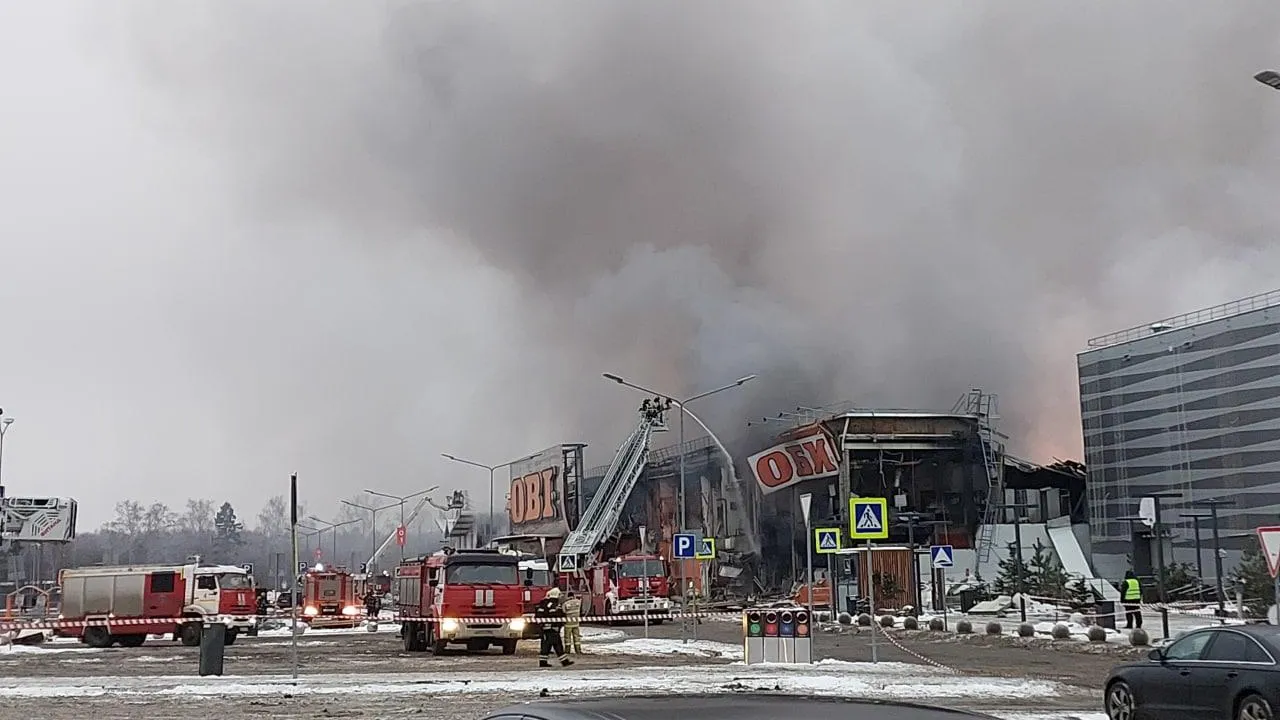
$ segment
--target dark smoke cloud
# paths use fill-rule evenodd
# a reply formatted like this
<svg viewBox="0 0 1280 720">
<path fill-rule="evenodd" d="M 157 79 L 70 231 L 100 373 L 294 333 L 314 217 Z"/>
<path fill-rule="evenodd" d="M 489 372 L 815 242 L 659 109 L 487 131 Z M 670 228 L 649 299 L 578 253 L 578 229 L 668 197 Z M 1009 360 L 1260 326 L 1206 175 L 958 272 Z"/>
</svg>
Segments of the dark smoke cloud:
<svg viewBox="0 0 1280 720">
<path fill-rule="evenodd" d="M 155 197 L 182 206 L 188 231 L 170 241 L 190 275 L 174 341 L 211 401 L 208 420 L 258 473 L 302 454 L 336 470 L 322 476 L 333 495 L 354 477 L 387 476 L 404 487 L 440 449 L 501 460 L 570 437 L 593 442 L 591 465 L 608 461 L 638 398 L 597 379 L 607 369 L 671 392 L 696 392 L 753 372 L 761 379 L 732 395 L 704 401 L 706 419 L 738 436 L 744 418 L 845 399 L 867 406 L 946 408 L 970 386 L 1001 393 L 1004 426 L 1018 449 L 1039 459 L 1080 454 L 1073 356 L 1088 336 L 1268 288 L 1278 257 L 1269 238 L 1278 218 L 1280 98 L 1249 79 L 1260 67 L 1280 63 L 1275 4 L 1132 1 L 1107 7 L 1013 3 L 794 2 L 278 2 L 116 3 L 81 26 L 81 40 L 131 93 L 117 100 L 169 155 L 148 161 L 171 185 Z M 432 466 L 447 486 L 473 486 L 469 476 Z"/>
</svg>

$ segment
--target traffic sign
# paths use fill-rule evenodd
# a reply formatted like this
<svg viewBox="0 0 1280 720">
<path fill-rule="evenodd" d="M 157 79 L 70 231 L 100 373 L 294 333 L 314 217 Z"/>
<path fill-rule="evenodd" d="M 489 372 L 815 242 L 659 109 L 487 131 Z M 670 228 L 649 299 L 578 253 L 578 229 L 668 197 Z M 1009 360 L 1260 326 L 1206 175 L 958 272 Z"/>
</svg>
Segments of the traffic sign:
<svg viewBox="0 0 1280 720">
<path fill-rule="evenodd" d="M 578 568 L 577 556 L 572 554 L 562 554 L 558 556 L 558 571 L 563 573 L 568 572 L 576 572 Z"/>
<path fill-rule="evenodd" d="M 252 575 L 254 570 L 254 565 L 251 563 L 246 563 L 241 565 L 241 568 L 245 570 L 248 574 Z"/>
<path fill-rule="evenodd" d="M 308 563 L 299 561 L 298 564 L 298 572 L 301 574 L 306 572 L 308 568 Z"/>
<path fill-rule="evenodd" d="M 840 528 L 816 528 L 814 532 L 816 552 L 820 554 L 827 554 L 836 553 L 840 550 L 841 544 Z"/>
<path fill-rule="evenodd" d="M 856 540 L 885 539 L 889 536 L 887 521 L 887 498 L 864 497 L 850 498 L 850 538 Z"/>
<path fill-rule="evenodd" d="M 716 556 L 716 543 L 715 538 L 711 538 L 703 537 L 698 544 L 697 551 L 695 555 L 696 559 L 701 560 L 714 560 Z"/>
<path fill-rule="evenodd" d="M 407 533 L 405 526 L 399 525 L 396 529 L 396 544 L 403 548 L 406 545 Z"/>
<path fill-rule="evenodd" d="M 693 534 L 681 533 L 673 535 L 673 548 L 672 553 L 674 558 L 681 559 L 695 559 L 697 556 L 697 537 Z"/>
<path fill-rule="evenodd" d="M 368 563 L 361 563 L 359 566 L 359 574 L 368 574 Z"/>
<path fill-rule="evenodd" d="M 936 569 L 946 568 L 950 568 L 954 566 L 953 549 L 952 545 L 935 545 L 930 547 L 930 551 L 932 562 L 932 567 Z"/>
<path fill-rule="evenodd" d="M 1266 526 L 1257 528 L 1256 532 L 1262 552 L 1266 558 L 1270 574 L 1274 578 L 1280 568 L 1280 526 Z"/>
</svg>

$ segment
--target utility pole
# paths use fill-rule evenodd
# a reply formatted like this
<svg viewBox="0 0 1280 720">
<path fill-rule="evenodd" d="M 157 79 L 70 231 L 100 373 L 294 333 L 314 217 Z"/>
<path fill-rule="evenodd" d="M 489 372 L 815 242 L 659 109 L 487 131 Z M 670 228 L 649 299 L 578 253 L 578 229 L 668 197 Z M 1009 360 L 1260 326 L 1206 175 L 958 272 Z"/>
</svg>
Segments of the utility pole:
<svg viewBox="0 0 1280 720">
<path fill-rule="evenodd" d="M 466 459 L 447 453 L 441 453 L 442 457 L 451 461 L 487 470 L 490 476 L 489 483 L 489 497 L 488 520 L 491 535 L 497 534 L 493 527 L 495 513 L 495 498 L 496 470 L 512 465 L 519 460 L 508 461 L 494 466 Z M 510 525 L 508 525 L 508 533 L 511 533 Z M 492 536 L 485 539 L 492 540 Z M 510 518 L 510 512 L 507 517 Z"/>
<path fill-rule="evenodd" d="M 1200 521 L 1213 517 L 1208 513 L 1182 513 L 1181 517 L 1185 519 L 1191 519 L 1193 522 L 1194 542 L 1196 550 L 1196 562 L 1197 578 L 1198 582 L 1196 595 L 1197 599 L 1201 599 L 1204 582 L 1203 573 L 1201 532 Z"/>
<path fill-rule="evenodd" d="M 1162 521 L 1161 505 L 1161 499 L 1181 498 L 1184 493 L 1175 491 L 1149 493 L 1143 496 L 1152 498 L 1154 507 L 1153 529 L 1156 541 L 1157 583 L 1159 603 L 1163 604 L 1167 602 L 1166 583 L 1166 570 L 1164 556 L 1164 529 Z"/>
<path fill-rule="evenodd" d="M 1220 541 L 1220 533 L 1218 507 L 1233 506 L 1236 501 L 1219 498 L 1214 498 L 1197 501 L 1193 501 L 1192 505 L 1208 507 L 1210 511 L 1213 549 L 1215 565 L 1218 616 L 1221 620 L 1226 617 L 1225 604 L 1224 605 L 1225 595 L 1223 584 L 1223 572 Z"/>
</svg>

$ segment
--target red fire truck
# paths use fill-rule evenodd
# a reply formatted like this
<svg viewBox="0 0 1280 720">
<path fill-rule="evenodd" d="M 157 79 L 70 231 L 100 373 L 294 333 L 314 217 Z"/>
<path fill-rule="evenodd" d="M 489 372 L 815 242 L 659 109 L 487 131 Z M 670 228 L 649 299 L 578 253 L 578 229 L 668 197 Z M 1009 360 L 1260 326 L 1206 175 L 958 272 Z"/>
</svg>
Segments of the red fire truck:
<svg viewBox="0 0 1280 720">
<path fill-rule="evenodd" d="M 652 624 L 661 624 L 671 612 L 669 566 L 663 557 L 649 554 L 631 553 L 608 561 L 594 564 L 587 569 L 590 615 L 644 615 L 647 609 Z"/>
<path fill-rule="evenodd" d="M 556 578 L 550 571 L 547 561 L 535 556 L 519 555 L 519 568 L 524 587 L 522 597 L 524 611 L 526 615 L 532 614 L 535 608 L 545 597 L 547 593 L 555 584 Z M 530 623 L 526 625 L 523 637 L 527 639 L 537 638 L 539 632 L 536 624 Z"/>
<path fill-rule="evenodd" d="M 447 549 L 435 554 L 402 562 L 394 572 L 398 598 L 397 611 L 402 618 L 409 618 L 400 624 L 405 651 L 418 652 L 429 649 L 436 655 L 442 654 L 449 644 L 465 644 L 469 652 L 481 652 L 493 645 L 501 646 L 503 654 L 514 654 L 528 624 L 523 618 L 523 587 L 517 557 L 494 550 L 467 549 L 454 551 Z"/>
<path fill-rule="evenodd" d="M 363 606 L 356 594 L 355 583 L 350 573 L 341 568 L 327 569 L 320 563 L 305 573 L 303 579 L 302 611 L 303 619 L 312 627 L 354 627 L 362 621 Z"/>
<path fill-rule="evenodd" d="M 247 632 L 255 626 L 256 601 L 253 580 L 246 570 L 240 567 L 190 564 L 69 568 L 58 575 L 62 598 L 60 622 L 102 622 L 94 625 L 77 625 L 56 631 L 62 636 L 77 637 L 90 647 L 105 648 L 117 643 L 124 647 L 142 646 L 149 635 L 171 635 L 188 646 L 198 645 L 205 618 L 218 619 L 227 626 L 226 644 L 233 644 L 239 632 Z"/>
</svg>

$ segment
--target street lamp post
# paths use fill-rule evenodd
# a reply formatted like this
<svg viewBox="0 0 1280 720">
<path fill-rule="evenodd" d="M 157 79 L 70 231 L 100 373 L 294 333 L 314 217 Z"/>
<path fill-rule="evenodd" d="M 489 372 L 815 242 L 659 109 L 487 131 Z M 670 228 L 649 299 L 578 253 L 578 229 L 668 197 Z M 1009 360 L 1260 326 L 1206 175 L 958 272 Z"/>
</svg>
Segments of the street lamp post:
<svg viewBox="0 0 1280 720">
<path fill-rule="evenodd" d="M 408 500 L 433 491 L 438 486 L 434 486 L 425 490 L 403 496 L 398 496 L 367 489 L 364 490 L 368 494 L 396 501 L 400 509 L 400 526 L 405 527 L 404 503 Z M 405 554 L 404 545 L 400 545 L 401 560 L 405 559 Z M 407 526 L 405 530 L 407 538 Z"/>
<path fill-rule="evenodd" d="M 516 461 L 510 461 L 496 465 L 489 465 L 462 458 L 448 453 L 441 453 L 442 457 L 455 462 L 483 469 L 488 470 L 490 475 L 489 484 L 489 506 L 488 513 L 489 523 L 493 522 L 495 507 L 495 496 L 496 470 L 510 466 Z M 510 526 L 508 526 L 508 532 L 510 532 Z"/>
<path fill-rule="evenodd" d="M 679 464 L 678 505 L 678 523 L 680 532 L 686 532 L 686 503 L 685 441 L 684 418 L 686 414 L 693 418 L 715 441 L 717 445 L 725 455 L 732 470 L 733 460 L 723 445 L 697 416 L 687 409 L 688 403 L 725 391 L 739 387 L 756 378 L 755 374 L 744 376 L 729 384 L 687 397 L 683 400 L 678 400 L 667 394 L 658 392 L 628 381 L 620 376 L 610 373 L 603 373 L 604 378 L 629 388 L 664 399 L 680 408 L 678 427 Z M 681 560 L 680 567 L 679 580 L 681 584 L 680 593 L 682 599 L 687 597 L 683 569 L 685 564 Z M 682 618 L 682 640 L 688 641 L 685 635 L 686 621 Z M 705 532 L 705 520 L 702 516 L 700 503 L 699 514 Z"/>
<path fill-rule="evenodd" d="M 3 417 L 3 409 L 0 409 L 0 498 L 4 498 L 3 487 L 3 463 L 4 437 L 11 425 L 14 421 L 14 417 Z"/>
<path fill-rule="evenodd" d="M 1202 535 L 1201 534 L 1200 521 L 1211 517 L 1210 513 L 1180 513 L 1182 519 L 1189 519 L 1193 521 L 1193 534 L 1196 553 L 1197 584 L 1196 595 L 1197 599 L 1202 598 L 1203 592 Z"/>
<path fill-rule="evenodd" d="M 301 535 L 305 540 L 314 535 L 317 539 L 317 549 L 320 549 L 321 538 L 320 537 L 322 530 L 299 523 L 296 525 L 300 529 L 306 531 Z M 307 563 L 310 565 L 313 563 Z"/>
<path fill-rule="evenodd" d="M 341 500 L 342 503 L 354 508 L 365 510 L 370 512 L 371 516 L 371 561 L 373 561 L 378 548 L 376 518 L 378 512 L 396 507 L 397 504 L 391 504 L 375 508 L 356 503 L 346 500 Z M 366 572 L 373 573 L 373 567 L 367 567 Z"/>
<path fill-rule="evenodd" d="M 335 523 L 323 520 L 315 516 L 308 516 L 311 520 L 328 526 L 324 530 L 332 530 L 332 547 L 333 557 L 332 564 L 336 565 L 338 557 L 337 548 L 337 528 L 359 522 L 362 520 L 356 519 Z"/>
<path fill-rule="evenodd" d="M 1192 501 L 1192 505 L 1208 507 L 1210 511 L 1213 548 L 1215 565 L 1216 585 L 1218 600 L 1218 616 L 1221 620 L 1226 617 L 1224 601 L 1225 597 L 1223 585 L 1223 572 L 1221 552 L 1218 508 L 1222 506 L 1229 506 L 1234 505 L 1234 500 L 1218 498 Z"/>
</svg>

